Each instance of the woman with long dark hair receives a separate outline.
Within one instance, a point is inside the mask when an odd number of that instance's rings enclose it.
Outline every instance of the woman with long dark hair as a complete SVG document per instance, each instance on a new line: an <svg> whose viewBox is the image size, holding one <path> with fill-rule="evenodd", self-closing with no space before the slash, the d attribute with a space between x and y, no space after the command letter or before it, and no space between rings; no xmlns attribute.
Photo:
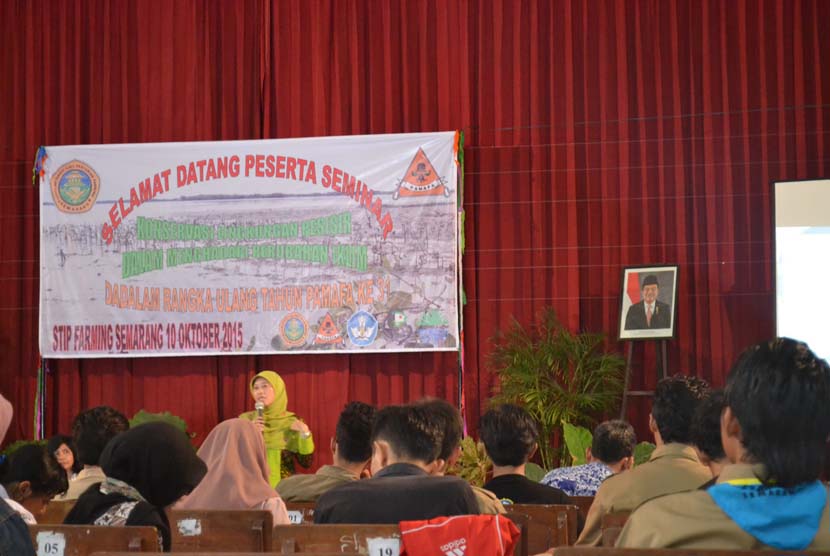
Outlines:
<svg viewBox="0 0 830 556"><path fill-rule="evenodd" d="M47 446L47 452L53 456L62 469L66 472L67 478L70 481L76 478L77 474L83 469L83 465L78 457L73 440L70 436L59 434L49 439Z"/></svg>

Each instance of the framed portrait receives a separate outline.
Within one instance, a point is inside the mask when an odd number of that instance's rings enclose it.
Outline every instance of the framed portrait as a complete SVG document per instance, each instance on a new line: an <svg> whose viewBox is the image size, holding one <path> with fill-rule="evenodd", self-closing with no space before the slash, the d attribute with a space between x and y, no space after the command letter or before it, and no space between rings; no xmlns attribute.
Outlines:
<svg viewBox="0 0 830 556"><path fill-rule="evenodd" d="M661 266L641 266L624 268L622 276L622 290L619 320L619 340L671 339L675 335L678 265L663 265Z"/></svg>

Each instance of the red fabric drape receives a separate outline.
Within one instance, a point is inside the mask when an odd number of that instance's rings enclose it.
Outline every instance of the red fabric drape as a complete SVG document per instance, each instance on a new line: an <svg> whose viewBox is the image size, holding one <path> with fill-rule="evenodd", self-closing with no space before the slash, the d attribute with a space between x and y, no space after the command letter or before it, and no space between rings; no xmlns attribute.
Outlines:
<svg viewBox="0 0 830 556"><path fill-rule="evenodd" d="M607 332L611 349L624 350L616 341L621 267L656 262L679 263L678 338L669 345L670 370L699 375L719 384L741 348L774 334L771 180L827 177L830 118L830 37L820 26L830 19L830 4L819 0L582 2L573 0L243 1L59 1L36 3L19 0L2 3L0 114L4 130L0 139L2 254L0 301L0 388L18 410L10 438L30 435L37 359L38 243L37 190L30 185L32 155L40 144L240 139L463 129L466 136L466 253L464 264L468 422L474 430L494 381L485 369L490 337L512 315L524 323L543 305L553 305L570 328ZM386 404L431 394L454 399L457 394L457 362L454 354L376 356L215 357L50 362L48 432L66 429L73 414L83 407L106 402L126 411L169 409L185 418L201 437L218 421L248 408L246 381L259 368L281 371L289 388L290 407L308 420L318 438L322 462L337 412L348 398ZM652 388L655 379L653 345L636 347L634 388ZM640 400L629 413L643 433L648 404Z"/></svg>

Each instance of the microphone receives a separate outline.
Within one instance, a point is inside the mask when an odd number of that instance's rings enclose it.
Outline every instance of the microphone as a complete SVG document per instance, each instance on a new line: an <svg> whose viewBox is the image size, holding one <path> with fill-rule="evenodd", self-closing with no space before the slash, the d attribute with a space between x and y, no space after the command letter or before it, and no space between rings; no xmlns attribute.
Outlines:
<svg viewBox="0 0 830 556"><path fill-rule="evenodd" d="M255 409L257 413L257 418L262 418L265 407L264 403L258 400L255 404Z"/></svg>

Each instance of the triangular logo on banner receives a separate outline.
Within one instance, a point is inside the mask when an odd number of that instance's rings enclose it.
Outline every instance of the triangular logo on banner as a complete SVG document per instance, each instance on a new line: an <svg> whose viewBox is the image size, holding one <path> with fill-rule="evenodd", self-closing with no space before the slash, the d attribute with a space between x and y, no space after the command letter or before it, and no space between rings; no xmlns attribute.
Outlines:
<svg viewBox="0 0 830 556"><path fill-rule="evenodd" d="M440 177L432 164L424 152L422 148L419 148L401 180L399 181L397 189L393 195L393 200L400 197L415 196L441 195L449 196L450 190L446 187L444 179Z"/></svg>
<svg viewBox="0 0 830 556"><path fill-rule="evenodd" d="M316 336L314 340L314 344L330 344L343 343L344 340L333 319L330 313L327 313L320 323Z"/></svg>

